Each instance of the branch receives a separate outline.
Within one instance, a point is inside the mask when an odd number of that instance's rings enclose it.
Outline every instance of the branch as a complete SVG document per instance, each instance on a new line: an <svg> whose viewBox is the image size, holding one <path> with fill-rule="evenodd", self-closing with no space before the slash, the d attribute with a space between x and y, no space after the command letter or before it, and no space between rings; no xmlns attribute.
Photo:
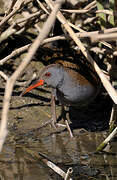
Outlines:
<svg viewBox="0 0 117 180"><path fill-rule="evenodd" d="M1 34L0 39L0 43L5 40L10 36L14 34L17 32L17 33L26 25L24 24L33 18L38 17L40 14L40 12L35 12L37 13L34 13L25 18L23 18L19 19L15 22L7 29ZM17 31L18 30L14 27L17 26L18 24L19 28L18 32ZM19 24L24 23L21 25Z"/></svg>
<svg viewBox="0 0 117 180"><path fill-rule="evenodd" d="M108 41L116 41L117 39L117 33L111 33L107 34L97 34L97 36L93 36L95 35L91 36L91 40L92 42L96 42L101 40Z"/></svg>
<svg viewBox="0 0 117 180"><path fill-rule="evenodd" d="M54 163L48 159L45 155L39 152L38 153L26 148L24 148L25 151L35 159L38 159L39 161L39 159L50 168L55 172L61 176L63 178L65 179L63 180L72 180L72 178L70 178L71 173L72 175L73 170L70 166L70 168L68 168L67 173L66 173Z"/></svg>
<svg viewBox="0 0 117 180"><path fill-rule="evenodd" d="M2 65L7 61L15 56L16 56L21 53L27 50L28 50L28 49L30 45L29 43L28 45L26 45L13 51L11 54L0 60L0 65Z"/></svg>
<svg viewBox="0 0 117 180"><path fill-rule="evenodd" d="M24 0L18 0L17 2L18 2L16 7L15 5L15 7L11 13L6 16L5 17L0 23L0 27L4 25L15 13L16 15L17 10L18 12L24 2Z"/></svg>
<svg viewBox="0 0 117 180"><path fill-rule="evenodd" d="M85 31L80 28L78 28L74 25L72 23L68 22L69 25L74 28L80 31L81 31L83 32L76 33L76 36L80 38L85 38L94 36L96 37L100 31L96 31L88 32ZM27 51L30 45L29 43L28 45L26 45L13 51L11 54L4 58L0 60L0 65L2 65L11 58L12 58L17 55L25 51ZM54 41L61 40L65 40L66 38L66 36L64 35L59 35L61 36L57 36L45 39L41 44L42 45L46 43L48 43ZM106 29L105 28L104 33L115 32L117 31L117 28L109 28L111 29ZM105 42L100 42L103 44L108 47L112 49L113 47L109 44L108 44Z"/></svg>
<svg viewBox="0 0 117 180"><path fill-rule="evenodd" d="M113 12L109 10L103 9L105 10L101 10L91 11L91 9L87 9L75 10L65 9L61 9L62 12L73 13L79 14L83 14L89 12L90 10L90 13L102 13L110 15L113 15ZM91 7L94 8L96 7Z"/></svg>
<svg viewBox="0 0 117 180"><path fill-rule="evenodd" d="M4 72L0 71L0 76L7 81L8 79L8 77Z"/></svg>
<svg viewBox="0 0 117 180"><path fill-rule="evenodd" d="M36 0L38 3L40 7L45 13L49 14L48 10L46 9L42 3L38 0Z"/></svg>
<svg viewBox="0 0 117 180"><path fill-rule="evenodd" d="M106 146L112 139L115 135L116 133L117 135L117 126L110 135L97 147L97 151L102 151Z"/></svg>

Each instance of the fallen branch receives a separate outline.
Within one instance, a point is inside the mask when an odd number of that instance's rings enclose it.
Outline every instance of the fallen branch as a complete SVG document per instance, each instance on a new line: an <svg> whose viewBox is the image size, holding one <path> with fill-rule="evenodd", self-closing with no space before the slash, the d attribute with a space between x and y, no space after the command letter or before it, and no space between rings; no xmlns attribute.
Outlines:
<svg viewBox="0 0 117 180"><path fill-rule="evenodd" d="M45 13L49 14L48 10L46 9L42 3L38 0L36 0L38 3L40 7Z"/></svg>
<svg viewBox="0 0 117 180"><path fill-rule="evenodd" d="M8 77L4 72L0 71L0 76L4 79L5 79L6 82L8 79Z"/></svg>
<svg viewBox="0 0 117 180"><path fill-rule="evenodd" d="M72 178L70 178L71 173L72 175L73 170L70 166L70 169L69 167L66 174L61 168L60 168L51 161L43 154L39 152L38 153L33 151L26 148L24 148L25 151L35 159L38 159L39 161L39 159L50 168L58 174L63 178L65 179L63 180L72 180Z"/></svg>
<svg viewBox="0 0 117 180"><path fill-rule="evenodd" d="M15 30L14 25L11 25L10 27L3 32L0 36L0 43L5 40L8 39L9 36L13 35L16 31L16 28Z"/></svg>
<svg viewBox="0 0 117 180"><path fill-rule="evenodd" d="M13 51L13 52L4 58L0 60L0 65L2 65L7 61L15 56L19 55L19 54L24 52L28 50L28 49L31 44L27 44L29 45L26 45ZM76 26L69 22L68 23L69 25L74 28L82 32L76 33L76 35L77 37L82 38L92 37L93 34L95 37L96 37L99 32L100 34L100 31L87 32L81 29L82 28L77 28ZM42 45L46 43L47 43L60 40L65 40L66 38L66 36L64 35L59 35L61 36L57 36L45 39L41 44ZM117 28L112 28L104 30L104 33L114 32L117 31ZM113 48L112 45L105 43L107 42L102 42L102 41L100 42L111 49ZM11 33L10 29L9 32ZM40 32L40 29L39 30Z"/></svg>
<svg viewBox="0 0 117 180"><path fill-rule="evenodd" d="M87 10L91 8L93 6L97 6L97 4L96 0L94 0L94 1L85 6L83 9Z"/></svg>
<svg viewBox="0 0 117 180"><path fill-rule="evenodd" d="M113 102L113 105L110 118L109 125L109 132L111 133L116 126L117 121L116 123L117 119L117 104L116 106Z"/></svg>
<svg viewBox="0 0 117 180"><path fill-rule="evenodd" d="M40 14L40 12L35 12L37 13L34 13L25 18L23 18L19 19L15 22L7 29L1 34L0 39L0 43L5 40L9 38L7 37L9 37L14 34L19 32L20 30L21 32L22 27L23 29L26 23L27 22L33 18L38 17ZM18 30L17 32L17 28L14 27L18 26ZM20 24L23 23L22 25Z"/></svg>
<svg viewBox="0 0 117 180"><path fill-rule="evenodd" d="M95 35L91 36L91 40L92 42L96 42L101 40L108 41L116 41L117 39L117 33L111 33L107 34L97 34L97 36L93 36Z"/></svg>
<svg viewBox="0 0 117 180"><path fill-rule="evenodd" d="M97 147L97 151L102 151L113 138L116 134L117 132L117 126L108 137Z"/></svg>
<svg viewBox="0 0 117 180"><path fill-rule="evenodd" d="M73 13L80 14L88 13L90 10L90 13L102 13L107 14L113 16L113 12L108 10L101 10L91 11L91 9L87 9L77 10L63 9L61 9L61 12ZM94 6L93 8L95 8Z"/></svg>
<svg viewBox="0 0 117 180"><path fill-rule="evenodd" d="M11 54L0 60L0 65L2 65L7 61L15 56L16 56L25 51L28 50L28 49L31 44L27 44L29 45L26 45L13 51Z"/></svg>
<svg viewBox="0 0 117 180"><path fill-rule="evenodd" d="M33 0L25 0L27 1L22 0L18 0L16 3L16 5L14 5L14 7L10 14L9 13L6 17L5 15L5 19L4 17L3 19L0 23L0 29L2 25L3 26L6 22L7 24L7 22L10 18L16 14L16 12L17 12L21 9L22 5L26 4L32 1Z"/></svg>
<svg viewBox="0 0 117 180"><path fill-rule="evenodd" d="M80 13L82 13L80 14L85 13L86 13L93 9L94 8L98 7L97 6L97 2L94 0L94 1L85 6L83 9L77 10L61 9L61 11L71 13L77 13L75 12Z"/></svg>

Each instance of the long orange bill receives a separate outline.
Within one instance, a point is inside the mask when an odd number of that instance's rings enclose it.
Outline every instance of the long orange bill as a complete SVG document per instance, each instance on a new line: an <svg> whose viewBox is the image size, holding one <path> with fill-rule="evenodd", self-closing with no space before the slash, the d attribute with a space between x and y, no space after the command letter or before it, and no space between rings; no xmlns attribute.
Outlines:
<svg viewBox="0 0 117 180"><path fill-rule="evenodd" d="M25 94L35 88L44 84L44 80L40 80L36 82L36 84L30 86L23 92L22 92L21 96Z"/></svg>

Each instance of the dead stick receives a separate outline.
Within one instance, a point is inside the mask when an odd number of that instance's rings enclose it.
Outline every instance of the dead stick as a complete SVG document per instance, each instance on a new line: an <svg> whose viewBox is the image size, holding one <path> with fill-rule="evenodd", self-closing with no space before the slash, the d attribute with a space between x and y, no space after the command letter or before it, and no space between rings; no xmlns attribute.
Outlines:
<svg viewBox="0 0 117 180"><path fill-rule="evenodd" d="M65 180L70 180L70 176L73 172L73 170L70 166L70 168L68 168L66 175L64 179Z"/></svg>
<svg viewBox="0 0 117 180"><path fill-rule="evenodd" d="M8 77L4 72L0 71L0 76L7 81L8 79Z"/></svg>
<svg viewBox="0 0 117 180"><path fill-rule="evenodd" d="M84 9L86 10L91 8L93 6L97 5L97 4L96 0L94 0L94 1L90 3L83 8Z"/></svg>
<svg viewBox="0 0 117 180"><path fill-rule="evenodd" d="M77 10L63 9L61 9L62 12L73 13L79 14L83 14L89 12L89 10L91 14L91 12L95 13L93 12L98 13L102 13L110 15L113 15L113 12L108 10L101 10L91 11L91 9L87 9ZM92 7L92 8L96 8L94 7L96 6Z"/></svg>
<svg viewBox="0 0 117 180"><path fill-rule="evenodd" d="M117 32L117 27L114 28L111 28L103 30L98 31L86 32L85 33L83 32L79 34L80 33L76 33L77 38L78 37L91 37L93 35L97 36L99 34L106 34L110 33L114 32L112 33ZM82 36L80 36L80 35L81 35Z"/></svg>
<svg viewBox="0 0 117 180"><path fill-rule="evenodd" d="M69 177L70 175L73 171L71 167L69 168L68 169L67 173L66 173L54 163L48 159L45 155L39 152L37 153L38 152L33 152L32 150L25 148L23 149L34 158L37 159L41 159L41 161L54 171L58 174L63 178L66 180L71 180L73 179Z"/></svg>
<svg viewBox="0 0 117 180"><path fill-rule="evenodd" d="M28 45L26 45L13 51L11 54L4 58L0 60L0 65L2 65L8 60L16 55L17 55L27 50L28 50L28 49L30 45L29 43ZM100 31L85 32L84 31L82 32L76 33L76 36L80 38L91 37L93 35L96 37L99 32ZM42 43L41 45L49 42L60 40L64 40L66 39L65 35L59 35L61 36L57 36L45 39ZM117 28L112 28L104 30L104 33L108 33L110 32L117 31ZM107 44L106 42L100 42L105 44L103 45L106 45L110 48L112 49L112 46L107 45ZM69 25L73 25L72 24L68 22ZM10 32L11 34L11 31Z"/></svg>
<svg viewBox="0 0 117 180"><path fill-rule="evenodd" d="M99 34L96 36L91 36L91 40L92 42L96 42L101 40L108 41L116 41L117 39L117 33L111 33L107 34Z"/></svg>
<svg viewBox="0 0 117 180"><path fill-rule="evenodd" d="M116 126L117 116L117 104L116 106L113 102L113 105L110 118L109 125L109 132L111 133Z"/></svg>
<svg viewBox="0 0 117 180"><path fill-rule="evenodd" d="M48 14L49 14L48 10L46 9L42 3L38 0L37 1L42 10Z"/></svg>
<svg viewBox="0 0 117 180"><path fill-rule="evenodd" d="M26 45L13 51L11 54L0 60L0 65L2 65L7 61L15 56L16 56L21 53L27 50L28 50L28 49L31 44L27 44L29 45Z"/></svg>
<svg viewBox="0 0 117 180"><path fill-rule="evenodd" d="M16 33L17 33L17 28L16 30L15 26L18 25L22 28L21 29L25 26L25 23L20 26L21 23L28 21L33 18L38 17L40 14L40 12L35 12L37 13L34 13L25 18L19 19L15 22L7 29L1 34L0 39L0 43L5 40L10 36ZM18 31L20 31L19 29Z"/></svg>
<svg viewBox="0 0 117 180"><path fill-rule="evenodd" d="M115 135L116 133L117 135L117 126L108 137L97 147L97 151L102 151L106 146L112 139Z"/></svg>
<svg viewBox="0 0 117 180"><path fill-rule="evenodd" d="M0 23L0 27L4 25L15 13L16 15L16 13L21 7L24 1L22 0L18 0L18 4L17 2L18 6L17 7L13 9L13 11L6 16Z"/></svg>

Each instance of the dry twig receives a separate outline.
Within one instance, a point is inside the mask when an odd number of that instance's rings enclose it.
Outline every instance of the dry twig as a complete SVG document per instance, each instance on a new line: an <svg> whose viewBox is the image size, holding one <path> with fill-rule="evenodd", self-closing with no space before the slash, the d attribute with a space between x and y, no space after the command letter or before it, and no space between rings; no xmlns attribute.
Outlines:
<svg viewBox="0 0 117 180"><path fill-rule="evenodd" d="M55 172L61 176L63 178L65 179L63 180L72 180L72 178L70 178L71 173L72 175L73 170L70 166L70 168L68 168L67 173L66 173L54 163L48 159L45 155L39 152L37 153L33 151L26 148L23 149L28 153L35 159L39 159L50 168Z"/></svg>
<svg viewBox="0 0 117 180"><path fill-rule="evenodd" d="M42 3L38 0L37 1L38 3L41 8L45 13L49 14L48 10L46 9Z"/></svg>
<svg viewBox="0 0 117 180"><path fill-rule="evenodd" d="M96 8L97 4L96 0L94 0L94 1L85 6L85 8L82 8L86 10L87 10L91 8L93 7L91 6L95 6Z"/></svg>
<svg viewBox="0 0 117 180"><path fill-rule="evenodd" d="M117 33L111 33L107 34L99 34L96 36L92 36L91 39L92 42L96 42L101 40L108 41L116 41L117 39Z"/></svg>
<svg viewBox="0 0 117 180"><path fill-rule="evenodd" d="M16 14L16 12L18 12L24 4L26 4L32 1L33 0L25 0L27 1L22 0L18 0L16 4L15 4L13 9L9 15L8 13L7 17L6 15L4 19L3 17L3 19L0 23L0 29L2 25L3 26L10 18Z"/></svg>
<svg viewBox="0 0 117 180"><path fill-rule="evenodd" d="M102 151L106 146L113 138L117 133L117 126L108 137L97 147L97 151Z"/></svg>
<svg viewBox="0 0 117 180"><path fill-rule="evenodd" d="M8 79L8 77L4 72L0 71L0 76L7 81Z"/></svg>
<svg viewBox="0 0 117 180"><path fill-rule="evenodd" d="M7 39L12 35L16 33L19 34L17 33L22 31L21 30L25 27L26 22L27 22L33 18L38 17L40 14L40 12L35 12L37 13L34 13L30 15L27 17L19 19L15 22L7 29L1 34L0 39L0 43L5 40ZM18 24L18 32L17 30L15 27L17 26Z"/></svg>
<svg viewBox="0 0 117 180"><path fill-rule="evenodd" d="M21 53L27 50L28 50L28 49L30 45L29 43L28 45L26 45L13 51L11 54L0 60L0 65L2 65L7 61L15 56L16 56Z"/></svg>
<svg viewBox="0 0 117 180"><path fill-rule="evenodd" d="M100 32L101 31L97 31L87 32L85 31L80 28L78 28L74 25L72 23L68 22L69 25L74 28L82 32L76 33L76 36L79 38L85 38L94 36L96 37ZM7 61L15 56L28 50L28 49L30 45L29 43L28 45L26 45L13 51L11 54L0 60L0 65L2 65ZM66 36L64 35L60 35L62 36L57 36L45 39L42 43L41 45L43 45L43 44L59 40L65 40L66 38ZM117 30L117 28L109 28L111 29L106 29L105 28L104 33L108 33L107 34L111 32L116 32ZM111 49L113 48L112 45L109 44L105 42L102 41L100 42ZM10 33L12 32L10 31L9 31Z"/></svg>
<svg viewBox="0 0 117 180"><path fill-rule="evenodd" d="M102 13L110 15L113 15L113 12L108 10L101 10L91 11L91 9L87 9L77 10L63 9L60 10L63 12L72 13L81 14L88 13L90 10L90 13L95 13L93 12L98 13ZM92 8L94 8L93 6Z"/></svg>

